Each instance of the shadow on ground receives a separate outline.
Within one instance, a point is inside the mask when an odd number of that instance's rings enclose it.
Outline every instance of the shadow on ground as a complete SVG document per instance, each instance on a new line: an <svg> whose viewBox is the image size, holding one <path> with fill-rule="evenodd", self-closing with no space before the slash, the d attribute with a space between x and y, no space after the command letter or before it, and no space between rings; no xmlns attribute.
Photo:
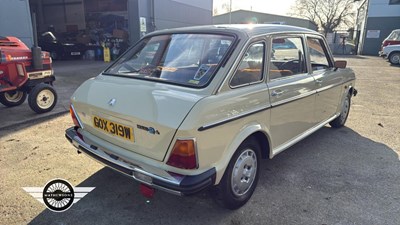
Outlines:
<svg viewBox="0 0 400 225"><path fill-rule="evenodd" d="M325 127L271 160L262 161L260 179L256 191L249 202L239 210L233 211L223 209L213 202L208 191L192 197L178 197L158 191L154 198L149 201L139 193L139 185L134 181L107 168L102 169L77 186L84 187L97 187L95 189L66 212L56 213L46 210L32 220L30 224L221 224L399 224L400 218L398 211L400 207L400 168L399 157L394 150L385 145L361 136L350 128L333 129Z"/></svg>

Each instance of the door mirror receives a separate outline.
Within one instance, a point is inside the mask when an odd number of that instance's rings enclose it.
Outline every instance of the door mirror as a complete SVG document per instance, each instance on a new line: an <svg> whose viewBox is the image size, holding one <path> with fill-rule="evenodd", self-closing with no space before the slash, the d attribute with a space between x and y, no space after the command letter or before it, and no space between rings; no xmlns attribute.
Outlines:
<svg viewBox="0 0 400 225"><path fill-rule="evenodd" d="M342 69L346 68L347 64L347 61L343 60L337 60L339 61L335 61L334 66L336 71L338 68L342 68Z"/></svg>

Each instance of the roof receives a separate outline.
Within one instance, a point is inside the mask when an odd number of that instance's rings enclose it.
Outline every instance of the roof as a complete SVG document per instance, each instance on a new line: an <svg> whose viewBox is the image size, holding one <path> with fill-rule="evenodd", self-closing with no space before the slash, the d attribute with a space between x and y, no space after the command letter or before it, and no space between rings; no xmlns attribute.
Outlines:
<svg viewBox="0 0 400 225"><path fill-rule="evenodd" d="M233 11L231 13L232 14L240 13L240 12L252 14L256 15L260 15L273 16L279 18L293 19L301 21L309 22L314 24L316 25L313 21L308 19L296 17L281 15L268 13L260 12L250 10L246 10L241 9ZM230 13L229 12L225 13L213 16L214 17L222 17L229 16Z"/></svg>
<svg viewBox="0 0 400 225"><path fill-rule="evenodd" d="M152 35L162 34L181 33L190 33L192 32L199 33L203 32L206 33L210 32L215 33L234 33L238 34L240 33L248 36L249 37L265 34L277 33L286 32L301 33L305 33L320 34L309 29L293 26L286 25L268 24L221 24L219 25L212 25L198 26L178 28L168 29L157 31L149 34Z"/></svg>

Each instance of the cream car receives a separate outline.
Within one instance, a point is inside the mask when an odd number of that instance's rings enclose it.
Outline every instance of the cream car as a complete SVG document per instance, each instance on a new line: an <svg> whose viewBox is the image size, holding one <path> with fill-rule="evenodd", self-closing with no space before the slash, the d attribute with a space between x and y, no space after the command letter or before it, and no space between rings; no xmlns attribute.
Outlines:
<svg viewBox="0 0 400 225"><path fill-rule="evenodd" d="M66 131L66 137L77 149L104 164L136 180L149 190L158 189L177 195L190 195L214 186L217 194L216 199L226 207L232 209L238 208L247 202L255 190L260 172L260 164L273 157L327 124L336 128L344 125L349 114L351 97L356 94L355 85L355 76L352 70L345 68L347 62L334 60L323 36L313 31L297 27L278 25L218 25L175 29L155 32L144 37L106 70L96 77L84 82L72 96L70 110L75 126Z"/></svg>

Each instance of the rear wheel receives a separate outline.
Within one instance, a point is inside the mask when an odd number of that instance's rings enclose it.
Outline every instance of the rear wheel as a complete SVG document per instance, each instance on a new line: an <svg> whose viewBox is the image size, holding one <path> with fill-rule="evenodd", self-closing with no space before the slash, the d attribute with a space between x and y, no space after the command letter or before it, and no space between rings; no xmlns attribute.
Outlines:
<svg viewBox="0 0 400 225"><path fill-rule="evenodd" d="M400 52L394 52L389 55L389 60L391 64L400 64Z"/></svg>
<svg viewBox="0 0 400 225"><path fill-rule="evenodd" d="M28 102L31 109L37 113L43 113L51 111L55 106L57 101L57 94L53 87L47 84L37 84L31 91L28 98Z"/></svg>
<svg viewBox="0 0 400 225"><path fill-rule="evenodd" d="M0 102L4 105L8 107L11 107L20 105L26 100L27 96L26 92L22 91L8 91L10 92L6 92L0 93Z"/></svg>
<svg viewBox="0 0 400 225"><path fill-rule="evenodd" d="M351 100L351 95L349 92L345 98L343 103L341 112L339 116L335 119L329 123L333 128L339 128L343 126L347 120L348 115L349 115Z"/></svg>
<svg viewBox="0 0 400 225"><path fill-rule="evenodd" d="M236 209L244 205L251 197L258 183L259 173L260 145L253 139L249 139L241 144L233 156L217 189L217 196L216 200L225 207L229 209Z"/></svg>

